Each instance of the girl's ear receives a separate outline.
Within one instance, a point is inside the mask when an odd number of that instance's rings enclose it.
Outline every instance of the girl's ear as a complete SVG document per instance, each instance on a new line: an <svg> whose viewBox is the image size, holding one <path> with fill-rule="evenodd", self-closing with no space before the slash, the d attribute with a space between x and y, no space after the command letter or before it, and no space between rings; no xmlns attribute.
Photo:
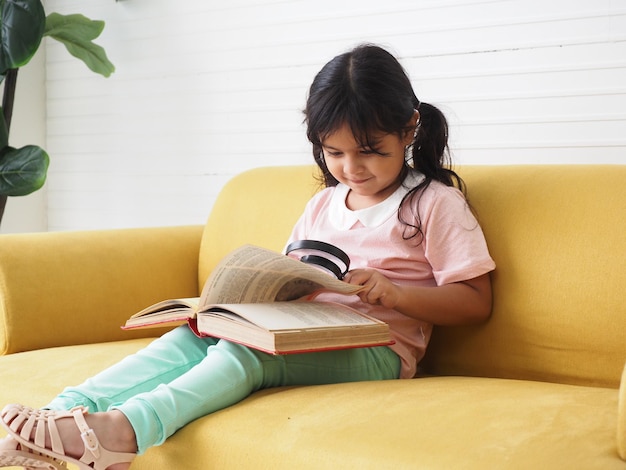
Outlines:
<svg viewBox="0 0 626 470"><path fill-rule="evenodd" d="M417 127L419 124L420 118L420 114L418 110L414 110L414 112L411 118L407 123L406 129L404 137L404 141L405 145L410 145L413 141L415 137L417 131Z"/></svg>
<svg viewBox="0 0 626 470"><path fill-rule="evenodd" d="M414 130L418 125L420 120L420 116L421 117L419 112L416 108L410 121L411 122L411 126Z"/></svg>

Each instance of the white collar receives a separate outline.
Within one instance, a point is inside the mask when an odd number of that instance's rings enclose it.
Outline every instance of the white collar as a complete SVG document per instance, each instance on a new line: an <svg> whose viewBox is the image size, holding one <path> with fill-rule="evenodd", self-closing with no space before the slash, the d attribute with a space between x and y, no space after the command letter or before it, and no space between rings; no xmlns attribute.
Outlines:
<svg viewBox="0 0 626 470"><path fill-rule="evenodd" d="M358 210L351 210L346 207L346 199L350 189L348 186L340 183L335 187L329 206L329 218L334 227L340 230L346 231L353 227L357 221L369 228L378 227L396 213L404 196L413 188L417 186L425 177L421 174L409 173L401 185L397 188L395 192L379 203L370 207Z"/></svg>

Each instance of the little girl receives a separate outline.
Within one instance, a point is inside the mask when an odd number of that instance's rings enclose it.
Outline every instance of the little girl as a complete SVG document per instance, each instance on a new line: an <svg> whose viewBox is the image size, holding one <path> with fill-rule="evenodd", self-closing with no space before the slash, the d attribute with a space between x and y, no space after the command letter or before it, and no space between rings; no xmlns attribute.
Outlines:
<svg viewBox="0 0 626 470"><path fill-rule="evenodd" d="M430 338L432 325L454 325L485 321L492 310L489 272L495 268L481 230L466 200L462 179L447 166L447 123L441 111L418 100L402 67L392 55L378 46L363 45L334 58L320 70L311 85L305 111L308 137L313 147L313 156L322 173L326 188L311 199L288 240L314 239L332 243L347 252L354 268L344 277L348 283L366 286L357 296L325 294L326 299L345 303L388 323L396 342L393 346L274 356L223 340L196 337L187 326L174 329L140 351L76 387L68 387L42 411L11 404L2 411L2 423L10 435L0 443L0 464L30 466L46 463L62 469L65 461L76 464L82 469L127 469L135 455L163 442L188 422L236 403L260 389L280 386L413 378Z"/></svg>

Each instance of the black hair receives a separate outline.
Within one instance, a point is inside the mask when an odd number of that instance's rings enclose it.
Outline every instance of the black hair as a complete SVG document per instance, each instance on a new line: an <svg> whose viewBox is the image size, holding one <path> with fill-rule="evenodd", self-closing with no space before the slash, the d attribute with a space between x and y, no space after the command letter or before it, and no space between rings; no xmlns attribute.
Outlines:
<svg viewBox="0 0 626 470"><path fill-rule="evenodd" d="M400 177L403 181L409 172L421 173L425 178L407 193L398 209L398 218L407 228L403 238L408 239L418 236L420 243L423 236L418 208L421 194L434 180L449 186L457 186L465 195L465 185L462 179L452 170L448 145L448 125L444 114L434 106L418 100L406 71L394 56L384 49L376 45L364 44L333 58L316 75L310 88L304 112L308 138L313 147L313 157L322 174L322 181L325 187L336 186L338 182L329 171L324 160L322 145L324 139L345 124L349 126L355 138L361 145L373 148L371 134L378 132L394 133L401 137L407 132L416 133ZM416 129L406 127L417 109L420 116ZM407 203L413 208L411 221L404 215L402 209Z"/></svg>

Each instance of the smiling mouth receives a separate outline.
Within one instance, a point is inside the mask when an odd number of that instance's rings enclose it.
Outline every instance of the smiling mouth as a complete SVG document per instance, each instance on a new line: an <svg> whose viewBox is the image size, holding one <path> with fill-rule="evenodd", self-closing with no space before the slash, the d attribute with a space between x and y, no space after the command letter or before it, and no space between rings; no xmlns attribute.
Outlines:
<svg viewBox="0 0 626 470"><path fill-rule="evenodd" d="M363 179L351 179L349 178L347 179L350 184L359 185L361 185L369 181L369 178Z"/></svg>

